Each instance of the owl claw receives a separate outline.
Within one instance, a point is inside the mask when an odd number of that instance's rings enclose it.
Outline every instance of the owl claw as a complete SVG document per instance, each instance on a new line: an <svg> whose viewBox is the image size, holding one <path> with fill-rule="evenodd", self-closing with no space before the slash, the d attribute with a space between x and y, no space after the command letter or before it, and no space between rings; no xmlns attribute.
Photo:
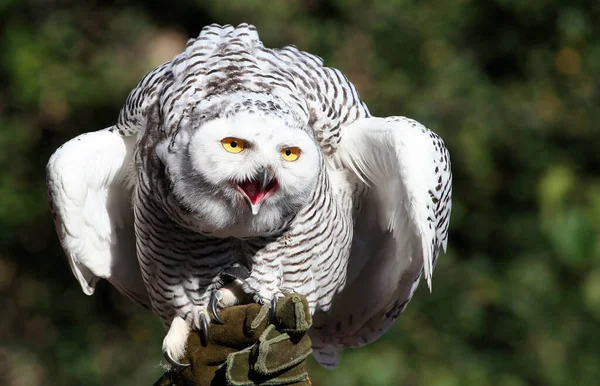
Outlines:
<svg viewBox="0 0 600 386"><path fill-rule="evenodd" d="M276 308L278 303L278 298L279 297L275 296L271 299L270 303L269 318L269 324L273 324L275 321Z"/></svg>
<svg viewBox="0 0 600 386"><path fill-rule="evenodd" d="M163 347L162 353L165 360L172 366L173 366L176 371L180 371L190 366L190 364L186 364L180 363L175 360L170 353L168 349L164 348Z"/></svg>
<svg viewBox="0 0 600 386"><path fill-rule="evenodd" d="M218 311L218 304L219 300L218 295L218 291L214 291L212 295L209 302L208 311L211 315L212 318L214 319L215 323L223 325L224 323L222 319L220 317Z"/></svg>
<svg viewBox="0 0 600 386"><path fill-rule="evenodd" d="M203 312L200 316L200 335L201 345L205 348L208 344L208 334L209 320L208 316L204 313Z"/></svg>

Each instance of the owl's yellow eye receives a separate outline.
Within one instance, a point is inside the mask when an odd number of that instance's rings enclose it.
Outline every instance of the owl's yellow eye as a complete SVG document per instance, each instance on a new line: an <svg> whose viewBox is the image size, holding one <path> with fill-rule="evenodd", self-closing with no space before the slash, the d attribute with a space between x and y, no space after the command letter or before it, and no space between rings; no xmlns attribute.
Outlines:
<svg viewBox="0 0 600 386"><path fill-rule="evenodd" d="M222 138L221 143L222 145L225 150L231 153L238 153L245 149L246 143L242 140L237 138L231 137L227 137L223 139Z"/></svg>
<svg viewBox="0 0 600 386"><path fill-rule="evenodd" d="M289 147L281 150L281 156L284 160L292 162L297 160L299 158L301 151L299 148L295 147Z"/></svg>

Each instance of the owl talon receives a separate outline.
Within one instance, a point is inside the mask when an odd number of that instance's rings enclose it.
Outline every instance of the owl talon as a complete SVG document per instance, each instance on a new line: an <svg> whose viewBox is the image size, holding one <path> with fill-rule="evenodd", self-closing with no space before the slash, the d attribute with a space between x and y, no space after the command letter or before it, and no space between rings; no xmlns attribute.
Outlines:
<svg viewBox="0 0 600 386"><path fill-rule="evenodd" d="M170 353L168 349L164 348L163 347L162 353L164 358L176 371L180 371L190 366L190 364L186 364L180 363L175 360Z"/></svg>
<svg viewBox="0 0 600 386"><path fill-rule="evenodd" d="M201 345L205 348L208 344L208 331L209 323L208 316L204 313L203 312L200 316L200 334Z"/></svg>
<svg viewBox="0 0 600 386"><path fill-rule="evenodd" d="M218 311L218 303L220 299L219 298L218 293L216 290L212 295L210 299L208 307L208 311L211 315L211 316L215 323L223 325L224 323L222 319L220 317Z"/></svg>
<svg viewBox="0 0 600 386"><path fill-rule="evenodd" d="M278 303L278 298L279 297L275 296L271 299L270 303L269 318L269 324L273 324L275 321L276 308Z"/></svg>

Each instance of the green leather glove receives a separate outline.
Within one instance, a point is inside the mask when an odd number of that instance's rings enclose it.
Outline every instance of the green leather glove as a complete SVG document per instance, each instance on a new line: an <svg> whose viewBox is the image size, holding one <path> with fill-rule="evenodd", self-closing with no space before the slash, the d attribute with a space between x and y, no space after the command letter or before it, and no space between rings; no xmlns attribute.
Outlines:
<svg viewBox="0 0 600 386"><path fill-rule="evenodd" d="M296 294L289 294L279 300L275 313L274 324L268 324L270 305L251 304L226 308L220 312L224 325L212 324L209 328L209 341L206 347L201 346L199 334L192 332L187 341L186 354L182 362L192 365L180 371L175 370L168 372L156 382L153 386L212 386L221 385L240 386L263 385L311 385L305 367L305 360L312 352L310 339L306 333L312 323L306 300L303 296Z"/></svg>

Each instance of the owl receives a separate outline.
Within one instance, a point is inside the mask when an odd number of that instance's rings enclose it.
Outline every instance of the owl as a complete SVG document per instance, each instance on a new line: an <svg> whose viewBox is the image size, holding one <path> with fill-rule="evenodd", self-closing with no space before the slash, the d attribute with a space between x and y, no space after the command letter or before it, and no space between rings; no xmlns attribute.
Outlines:
<svg viewBox="0 0 600 386"><path fill-rule="evenodd" d="M440 137L414 120L399 116L383 118L372 116L353 85L339 70L325 67L321 58L288 46L281 49L265 49L254 26L242 23L238 27L210 25L188 42L185 50L144 77L129 95L115 125L99 131L83 134L67 142L53 154L46 169L50 205L59 237L74 274L86 294L92 294L99 279L110 281L123 295L154 311L168 331L162 344L166 361L178 367L189 331L199 330L205 344L209 323L221 323L218 309L244 302L271 303L272 310L283 293L292 291L306 296L314 323L310 333L315 357L325 367L334 367L339 350L362 346L376 340L389 329L413 295L423 275L430 288L432 273L441 248L446 249L451 205L452 178L448 151Z"/></svg>

